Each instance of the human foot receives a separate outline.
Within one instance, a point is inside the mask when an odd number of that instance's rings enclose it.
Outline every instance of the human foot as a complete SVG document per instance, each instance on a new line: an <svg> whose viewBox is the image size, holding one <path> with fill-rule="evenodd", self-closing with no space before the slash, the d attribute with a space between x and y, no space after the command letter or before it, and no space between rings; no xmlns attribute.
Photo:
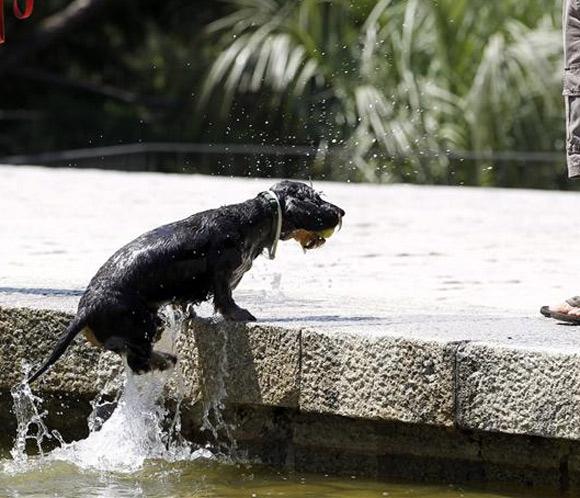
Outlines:
<svg viewBox="0 0 580 498"><path fill-rule="evenodd" d="M580 324L580 296L575 296L558 305L542 307L540 311L543 315L547 317L574 323Z"/></svg>

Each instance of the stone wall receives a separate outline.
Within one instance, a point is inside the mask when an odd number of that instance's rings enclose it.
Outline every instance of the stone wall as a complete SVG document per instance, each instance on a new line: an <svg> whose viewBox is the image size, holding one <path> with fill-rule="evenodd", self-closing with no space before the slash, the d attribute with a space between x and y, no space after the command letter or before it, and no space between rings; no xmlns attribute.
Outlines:
<svg viewBox="0 0 580 498"><path fill-rule="evenodd" d="M233 436L241 449L265 462L305 471L445 481L505 481L527 486L580 490L580 441L578 357L574 354L518 350L464 342L443 342L325 332L308 329L288 329L257 324L244 325L196 319L187 322L176 344L184 381L184 432L188 438L201 442L208 436L200 431L203 409L223 404L223 418L235 427ZM79 338L60 361L33 388L46 399L51 416L48 423L69 438L83 436L90 400L107 384L118 380L122 364L118 358L87 345ZM47 357L71 316L58 311L0 307L0 423L5 427L4 436L15 433L9 389L22 378L22 360L37 364Z"/></svg>

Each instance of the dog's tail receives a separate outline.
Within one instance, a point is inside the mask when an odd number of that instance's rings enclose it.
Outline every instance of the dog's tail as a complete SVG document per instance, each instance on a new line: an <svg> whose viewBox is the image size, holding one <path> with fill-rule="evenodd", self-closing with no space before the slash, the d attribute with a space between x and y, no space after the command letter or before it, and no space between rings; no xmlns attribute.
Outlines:
<svg viewBox="0 0 580 498"><path fill-rule="evenodd" d="M86 321L85 317L81 315L77 315L69 324L66 330L58 340L56 345L53 351L49 357L39 369L34 374L27 378L24 382L30 384L48 370L64 353L74 339L83 329L86 325Z"/></svg>

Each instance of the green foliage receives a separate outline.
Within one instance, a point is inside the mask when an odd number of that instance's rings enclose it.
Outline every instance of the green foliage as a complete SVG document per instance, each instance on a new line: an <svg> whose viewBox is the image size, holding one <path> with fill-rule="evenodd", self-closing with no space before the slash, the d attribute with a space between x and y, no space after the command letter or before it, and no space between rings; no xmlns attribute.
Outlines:
<svg viewBox="0 0 580 498"><path fill-rule="evenodd" d="M123 0L111 3L87 23L73 30L20 63L13 72L0 81L0 92L3 97L0 111L27 110L34 116L29 120L2 120L0 112L0 155L22 154L142 141L198 141L200 122L196 118L196 97L207 66L217 49L203 40L203 29L213 19L223 14L223 6L218 2L209 2L201 9L189 0L168 0L164 2L144 2L140 0ZM11 16L7 16L10 37L2 49L8 53L20 43L26 44L35 26L51 15L56 14L72 2L68 0L49 0L37 3L33 16L25 22L16 22ZM47 74L55 79L42 79Z"/></svg>
<svg viewBox="0 0 580 498"><path fill-rule="evenodd" d="M320 123L315 133L308 136L321 143L344 144L349 152L345 165L354 164L366 179L411 179L422 182L446 182L452 168L448 155L456 151L553 150L563 133L560 121L561 40L558 5L548 0L490 2L486 0L384 0L353 3L343 0L230 0L231 12L209 25L207 31L222 49L207 76L200 103L207 106L218 92L221 98L219 116L226 121L236 103L253 96L290 125L289 135L301 137L314 121ZM471 183L494 183L486 164L476 163L458 168L459 179ZM324 124L317 121L323 110Z"/></svg>
<svg viewBox="0 0 580 498"><path fill-rule="evenodd" d="M190 158L202 171L311 176L343 180L400 181L461 184L558 187L554 172L563 172L563 165L525 166L519 163L453 159L466 151L552 151L563 149L563 113L561 97L561 58L560 5L552 0L229 0L144 2L140 0L122 0L110 5L91 20L24 60L0 81L3 104L0 111L0 155L16 154L142 141L318 145L320 151L315 158L215 156ZM47 0L37 5L33 18L24 23L7 17L9 38L2 51L25 42L38 23L69 5L69 0ZM153 160L146 167L157 168Z"/></svg>

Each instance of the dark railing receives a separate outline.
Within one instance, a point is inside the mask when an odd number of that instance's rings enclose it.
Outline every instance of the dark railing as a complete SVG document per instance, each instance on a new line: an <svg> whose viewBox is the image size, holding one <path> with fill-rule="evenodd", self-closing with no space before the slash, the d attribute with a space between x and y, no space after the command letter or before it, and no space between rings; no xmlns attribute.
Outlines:
<svg viewBox="0 0 580 498"><path fill-rule="evenodd" d="M347 149L339 147L296 145L250 144L213 144L153 142L127 144L20 155L13 155L0 158L0 163L20 165L49 165L63 167L92 168L133 171L148 171L246 176L285 177L344 180L381 179L380 174L358 172L352 165ZM489 152L455 151L445 153L425 151L418 154L425 174L415 166L409 166L409 157L390 157L382 161L377 161L377 173L388 173L381 178L421 183L455 184L568 189L576 187L567 181L565 173L565 157L563 152L529 152L511 151ZM430 166L444 154L449 164L444 172ZM430 169L436 170L436 174L430 177Z"/></svg>
<svg viewBox="0 0 580 498"><path fill-rule="evenodd" d="M335 147L328 149L304 145L239 144L220 144L176 143L137 143L49 152L27 155L16 155L0 158L0 162L14 164L36 164L125 155L157 153L184 154L260 155L281 156L313 156L325 150L331 153L342 152L342 148ZM531 152L509 151L490 152L452 151L444 154L451 159L456 159L497 162L502 161L531 162L556 162L561 161L563 157L562 152ZM441 152L433 153L424 151L421 155L427 159L432 159L440 156ZM394 159L404 159L400 157Z"/></svg>

